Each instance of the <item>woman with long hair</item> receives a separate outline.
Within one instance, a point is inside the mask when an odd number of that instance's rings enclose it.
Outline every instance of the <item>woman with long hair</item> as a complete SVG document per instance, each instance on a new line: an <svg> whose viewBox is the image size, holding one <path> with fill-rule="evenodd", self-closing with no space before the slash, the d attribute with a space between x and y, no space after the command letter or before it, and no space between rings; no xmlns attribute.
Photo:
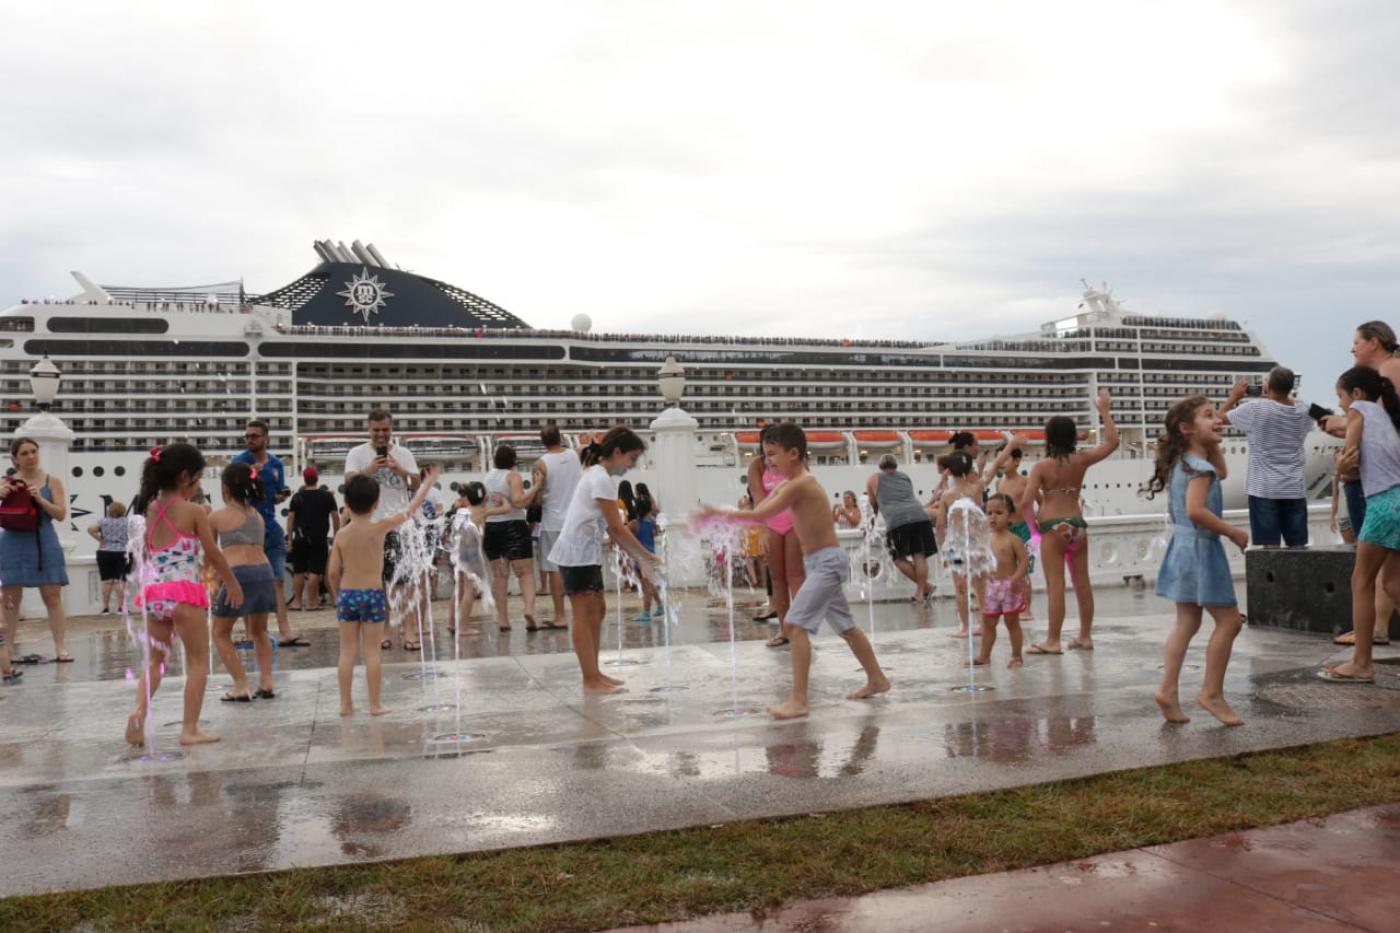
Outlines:
<svg viewBox="0 0 1400 933"><path fill-rule="evenodd" d="M20 605L24 588L37 588L46 610L57 662L66 663L75 660L66 648L66 616L62 600L63 589L68 583L64 553L54 524L68 519L68 498L61 478L42 471L38 443L30 438L18 437L9 446L14 473L0 478L0 500L27 498L31 504L27 516L9 516L0 531L0 604L3 608L3 631L0 636L13 650L18 633Z"/></svg>

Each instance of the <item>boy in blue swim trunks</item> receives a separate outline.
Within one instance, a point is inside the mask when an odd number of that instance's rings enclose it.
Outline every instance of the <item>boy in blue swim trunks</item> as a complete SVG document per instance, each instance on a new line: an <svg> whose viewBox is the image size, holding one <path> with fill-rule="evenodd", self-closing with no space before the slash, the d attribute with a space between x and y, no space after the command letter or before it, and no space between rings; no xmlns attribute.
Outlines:
<svg viewBox="0 0 1400 933"><path fill-rule="evenodd" d="M382 579L386 535L418 513L440 471L436 466L430 468L413 499L404 510L376 521L371 518L379 498L379 485L373 477L363 473L354 476L346 486L344 502L352 514L350 523L335 536L326 576L337 595L337 617L340 623L340 651L338 674L342 716L353 715L352 690L353 670L359 653L363 650L371 716L380 716L391 711L381 705L381 627L388 619L387 604Z"/></svg>

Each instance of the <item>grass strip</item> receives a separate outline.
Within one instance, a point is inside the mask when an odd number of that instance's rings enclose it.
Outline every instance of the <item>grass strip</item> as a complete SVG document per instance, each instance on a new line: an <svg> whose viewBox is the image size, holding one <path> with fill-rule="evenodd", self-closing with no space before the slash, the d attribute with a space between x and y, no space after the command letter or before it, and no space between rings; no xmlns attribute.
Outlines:
<svg viewBox="0 0 1400 933"><path fill-rule="evenodd" d="M427 857L370 865L308 869L0 899L0 930L163 930L438 929L532 931L589 930L672 920L718 911L761 911L792 899L856 895L887 888L1032 866L1326 815L1369 805L1400 801L1400 733L1128 771L1002 791L793 818L762 820L485 854Z"/></svg>

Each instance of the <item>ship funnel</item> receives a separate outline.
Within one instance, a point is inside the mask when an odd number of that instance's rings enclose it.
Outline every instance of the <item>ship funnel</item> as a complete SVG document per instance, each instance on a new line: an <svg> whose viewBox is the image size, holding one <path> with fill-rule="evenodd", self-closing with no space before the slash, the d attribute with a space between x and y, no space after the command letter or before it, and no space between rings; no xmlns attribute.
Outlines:
<svg viewBox="0 0 1400 933"><path fill-rule="evenodd" d="M382 254L377 249L373 243L367 244L367 249L371 255L375 258L378 264L382 267L388 268L389 264Z"/></svg>
<svg viewBox="0 0 1400 933"><path fill-rule="evenodd" d="M335 247L337 254L342 262L353 264L356 260L352 253L346 246L343 241L338 241Z"/></svg>
<svg viewBox="0 0 1400 933"><path fill-rule="evenodd" d="M329 262L333 262L337 261L335 256L327 244L320 241L314 241L313 246L318 255L325 261Z"/></svg>
<svg viewBox="0 0 1400 933"><path fill-rule="evenodd" d="M360 240L356 239L351 243L351 248L357 258L364 264L368 266L378 266L378 264L370 254L366 250L364 246Z"/></svg>

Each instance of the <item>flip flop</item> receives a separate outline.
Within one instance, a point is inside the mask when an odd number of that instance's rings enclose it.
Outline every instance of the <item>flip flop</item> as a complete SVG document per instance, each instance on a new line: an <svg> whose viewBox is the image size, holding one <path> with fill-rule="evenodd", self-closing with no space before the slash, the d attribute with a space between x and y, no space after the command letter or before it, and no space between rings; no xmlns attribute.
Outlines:
<svg viewBox="0 0 1400 933"><path fill-rule="evenodd" d="M22 678L24 673L22 670L12 669L11 671L0 676L4 683L13 683L17 682Z"/></svg>
<svg viewBox="0 0 1400 933"><path fill-rule="evenodd" d="M566 624L562 625L555 622L547 622L540 626L541 629L550 630L568 630L568 625Z"/></svg>
<svg viewBox="0 0 1400 933"><path fill-rule="evenodd" d="M230 702L247 703L252 701L252 696L247 694L238 695L228 692L221 697L221 702Z"/></svg>
<svg viewBox="0 0 1400 933"><path fill-rule="evenodd" d="M1352 675L1342 674L1330 669L1318 670L1316 676L1320 679L1331 683L1352 684L1374 684L1374 675Z"/></svg>
<svg viewBox="0 0 1400 933"><path fill-rule="evenodd" d="M1043 648L1042 646L1034 644L1025 649L1025 653L1036 655L1063 655L1063 650L1053 651Z"/></svg>
<svg viewBox="0 0 1400 933"><path fill-rule="evenodd" d="M305 636L298 635L286 640L279 639L277 643L279 647L310 647L311 644Z"/></svg>
<svg viewBox="0 0 1400 933"><path fill-rule="evenodd" d="M1080 643L1076 640L1071 640L1067 646L1067 650L1076 651L1093 652L1094 648L1092 644L1086 646Z"/></svg>
<svg viewBox="0 0 1400 933"><path fill-rule="evenodd" d="M393 645L392 639L386 638L381 641L380 646L381 650L392 650Z"/></svg>
<svg viewBox="0 0 1400 933"><path fill-rule="evenodd" d="M54 663L73 663L75 660L74 656L67 654L59 655L54 658Z"/></svg>
<svg viewBox="0 0 1400 933"><path fill-rule="evenodd" d="M275 693L273 690L260 688L252 695L257 699L275 699Z"/></svg>
<svg viewBox="0 0 1400 933"><path fill-rule="evenodd" d="M48 659L41 655L37 654L28 654L18 657L12 658L12 664L36 665L47 662Z"/></svg>
<svg viewBox="0 0 1400 933"><path fill-rule="evenodd" d="M402 648L406 651L421 651L421 642L417 642L405 641Z"/></svg>
<svg viewBox="0 0 1400 933"><path fill-rule="evenodd" d="M787 636L779 635L765 643L768 648L778 648L786 646L790 643L790 639Z"/></svg>

